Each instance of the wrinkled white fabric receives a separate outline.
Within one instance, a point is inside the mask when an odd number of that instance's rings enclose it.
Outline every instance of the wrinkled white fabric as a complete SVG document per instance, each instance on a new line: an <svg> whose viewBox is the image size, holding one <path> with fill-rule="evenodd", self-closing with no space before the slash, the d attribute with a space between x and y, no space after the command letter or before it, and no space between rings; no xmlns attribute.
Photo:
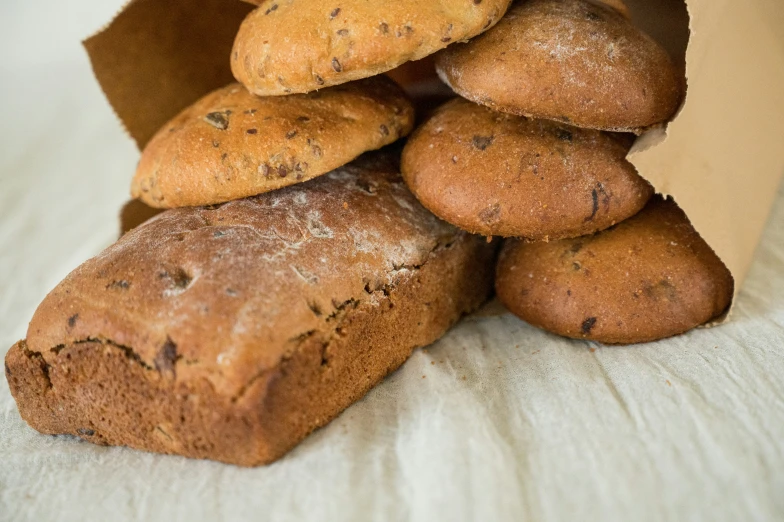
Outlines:
<svg viewBox="0 0 784 522"><path fill-rule="evenodd" d="M434 346L416 352L411 360L363 399L280 461L268 467L250 469L91 445L72 438L40 435L22 422L4 379L0 379L0 521L143 520L147 521L246 520L416 520L531 520L696 520L719 521L782 520L784 516L784 192L780 192L777 205L730 324L643 346L619 348L561 339L533 328L509 315L467 319ZM118 233L117 212L126 197L138 154L120 129L92 77L78 41L111 17L122 1L80 0L78 9L69 2L4 0L0 8L4 29L0 34L0 101L0 354L23 335L39 300L71 270L112 242Z"/></svg>

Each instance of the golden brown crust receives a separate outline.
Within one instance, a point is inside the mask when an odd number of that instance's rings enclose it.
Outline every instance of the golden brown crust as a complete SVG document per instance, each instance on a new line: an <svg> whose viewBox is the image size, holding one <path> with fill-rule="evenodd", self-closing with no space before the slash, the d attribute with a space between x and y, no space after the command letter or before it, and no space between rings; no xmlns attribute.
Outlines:
<svg viewBox="0 0 784 522"><path fill-rule="evenodd" d="M268 96L307 92L386 72L405 62L423 58L454 42L467 40L494 25L507 10L511 0L298 0L269 0L249 14L241 26L232 51L231 67L235 77L253 93Z"/></svg>
<svg viewBox="0 0 784 522"><path fill-rule="evenodd" d="M402 171L406 182L423 205L444 220L473 233L540 240L581 236L605 229L637 213L654 194L651 185L639 176L625 157L629 149L630 140L598 131L580 129L544 120L533 120L496 112L462 99L454 99L438 109L430 120L417 129L406 145L402 160Z"/></svg>
<svg viewBox="0 0 784 522"><path fill-rule="evenodd" d="M733 296L733 279L727 268L693 228L684 214L673 201L656 196L640 213L610 229L592 236L546 243L526 243L511 239L505 243L497 269L496 288L499 299L516 315L534 325L564 336L613 344L627 344L651 341L679 334L710 321L726 311Z"/></svg>
<svg viewBox="0 0 784 522"><path fill-rule="evenodd" d="M515 5L496 27L465 45L451 46L436 57L438 74L461 96L500 111L526 116L566 122L576 126L601 130L639 132L645 128L668 120L673 116L682 99L683 81L665 50L618 13L607 7L581 0L528 0Z"/></svg>
<svg viewBox="0 0 784 522"><path fill-rule="evenodd" d="M132 184L132 195L153 207L169 208L220 203L269 191L313 178L346 164L364 152L389 144L412 131L415 110L401 88L388 78L376 77L308 94L279 98L263 98L252 95L239 84L233 84L208 95L181 113L159 131L145 148Z"/></svg>
<svg viewBox="0 0 784 522"><path fill-rule="evenodd" d="M43 301L30 324L27 340L13 347L6 359L9 384L25 420L44 433L71 433L92 441L248 465L264 463L279 457L317 427L326 423L406 359L414 348L434 342L457 318L481 304L491 292L494 246L439 221L418 204L382 153L310 182L307 190L299 186L218 207L169 210L125 235L120 241L73 272Z"/></svg>

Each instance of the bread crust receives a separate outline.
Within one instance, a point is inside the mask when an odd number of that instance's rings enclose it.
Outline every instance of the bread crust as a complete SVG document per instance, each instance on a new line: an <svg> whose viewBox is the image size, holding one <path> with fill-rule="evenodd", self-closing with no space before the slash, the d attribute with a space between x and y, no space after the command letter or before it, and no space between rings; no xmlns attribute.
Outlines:
<svg viewBox="0 0 784 522"><path fill-rule="evenodd" d="M641 133L644 129L669 120L679 108L683 96L684 82L666 51L655 41L632 25L623 15L608 7L582 0L528 0L514 5L507 14L493 29L464 45L452 46L435 56L439 76L461 96L499 111L530 117L559 121L579 127L610 131Z"/></svg>
<svg viewBox="0 0 784 522"><path fill-rule="evenodd" d="M376 150L409 134L414 124L414 108L402 89L389 78L376 77L313 93L280 98L265 98L252 95L239 84L233 84L209 94L182 112L160 130L145 148L132 183L131 193L149 206L163 208L217 204L274 190L320 176L351 161L366 151Z"/></svg>
<svg viewBox="0 0 784 522"><path fill-rule="evenodd" d="M527 243L509 239L503 247L498 266L496 281L497 295L510 311L529 323L560 335L610 344L626 344L648 342L676 335L713 320L726 311L732 299L734 285L731 273L694 229L683 212L673 201L656 195L640 213L608 230L587 237L544 243Z"/></svg>
<svg viewBox="0 0 784 522"><path fill-rule="evenodd" d="M443 219L465 230L489 236L521 237L533 240L552 240L591 234L630 217L643 208L654 192L652 186L638 175L634 167L625 159L632 141L630 137L583 129L544 120L533 120L493 111L458 97L437 109L432 117L409 138L402 156L402 173L410 188L424 206Z"/></svg>
<svg viewBox="0 0 784 522"><path fill-rule="evenodd" d="M453 43L466 40L493 26L505 13L510 4L510 0L289 0L267 1L249 15L241 25L232 50L231 67L236 79L257 95L272 96L306 92L384 73L406 62L421 59Z"/></svg>
<svg viewBox="0 0 784 522"><path fill-rule="evenodd" d="M462 315L478 307L491 293L495 246L457 230L429 214L406 189L387 153L377 153L311 182L306 190L299 186L217 207L168 210L125 235L120 241L73 272L44 300L31 321L26 341L15 344L6 357L7 378L24 420L43 433L70 433L90 441L250 466L270 462L280 457L314 429L328 422L404 361L416 347L434 342Z"/></svg>

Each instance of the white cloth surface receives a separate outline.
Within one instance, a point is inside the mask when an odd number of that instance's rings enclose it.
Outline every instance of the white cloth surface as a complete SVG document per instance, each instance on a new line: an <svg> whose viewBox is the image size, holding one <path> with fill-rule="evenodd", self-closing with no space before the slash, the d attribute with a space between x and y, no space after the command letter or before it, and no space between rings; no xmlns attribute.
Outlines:
<svg viewBox="0 0 784 522"><path fill-rule="evenodd" d="M74 438L42 436L22 422L5 380L0 378L0 521L143 520L147 521L244 520L450 520L672 520L751 521L784 520L784 194L782 190L730 324L643 346L608 347L557 338L508 316L468 318L434 346L416 352L406 364L325 428L317 431L283 459L267 467L251 469L87 444ZM4 0L0 5L0 97L3 117L0 126L0 354L23 336L37 304L68 272L112 242L118 233L118 217L138 155L132 143L125 137L91 75L78 41L101 26L120 7L121 1L79 0L75 2Z"/></svg>

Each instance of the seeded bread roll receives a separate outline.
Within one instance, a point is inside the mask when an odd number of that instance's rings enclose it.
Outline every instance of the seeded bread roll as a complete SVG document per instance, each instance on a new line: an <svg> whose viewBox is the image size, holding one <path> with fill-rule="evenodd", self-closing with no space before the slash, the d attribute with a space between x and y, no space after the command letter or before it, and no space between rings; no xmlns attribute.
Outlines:
<svg viewBox="0 0 784 522"><path fill-rule="evenodd" d="M734 284L729 270L694 229L681 209L672 201L655 196L640 213L608 230L587 237L544 243L527 243L509 239L505 244L498 264L496 286L498 297L513 313L529 323L560 335L610 344L627 344L653 341L679 334L710 321L726 311L732 299Z"/></svg>
<svg viewBox="0 0 784 522"><path fill-rule="evenodd" d="M255 94L266 96L302 93L384 73L406 62L421 59L455 42L464 41L491 27L504 15L512 0L267 0L249 15L242 24L235 41L231 59L231 67L235 78Z"/></svg>
<svg viewBox="0 0 784 522"><path fill-rule="evenodd" d="M408 185L424 206L443 219L469 232L492 236L521 237L533 240L549 240L580 236L603 230L633 215L643 208L654 192L652 186L642 178L625 158L632 141L629 137L573 127L545 120L533 120L494 111L457 97L436 110L433 116L409 138L402 156L402 172Z"/></svg>
<svg viewBox="0 0 784 522"><path fill-rule="evenodd" d="M88 441L250 466L271 462L284 454L314 429L325 424L406 360L414 348L434 342L462 315L478 307L491 293L495 246L444 223L421 207L405 186L393 161L381 152L307 183L219 206L168 210L125 235L115 244L74 271L45 298L32 319L26 340L15 345L6 356L6 376L23 418L43 434L74 434Z"/></svg>
<svg viewBox="0 0 784 522"><path fill-rule="evenodd" d="M209 94L181 113L159 131L145 148L132 184L132 196L151 206L161 208L215 204L258 194L314 178L348 163L366 151L378 149L408 134L414 125L414 108L402 89L391 79L380 76L312 93L281 98L256 97L238 84L233 84Z"/></svg>
<svg viewBox="0 0 784 522"><path fill-rule="evenodd" d="M526 0L515 4L495 27L464 45L451 46L436 56L437 70L442 79L463 97L496 110L529 117L554 120L580 127L602 130L640 133L643 129L671 119L681 102L684 82L664 48L638 29L620 13L604 5L583 0Z"/></svg>

